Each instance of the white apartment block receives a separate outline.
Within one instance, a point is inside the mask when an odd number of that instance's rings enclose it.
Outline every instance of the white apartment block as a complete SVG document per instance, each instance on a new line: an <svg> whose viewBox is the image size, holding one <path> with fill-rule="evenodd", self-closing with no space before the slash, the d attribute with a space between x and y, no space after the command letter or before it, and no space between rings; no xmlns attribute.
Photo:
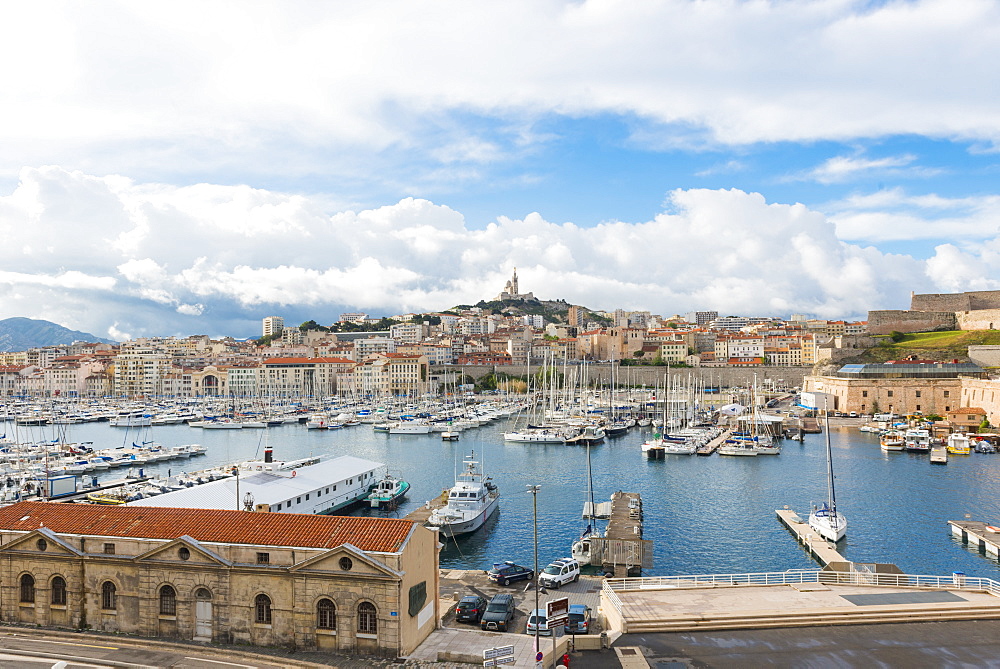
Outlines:
<svg viewBox="0 0 1000 669"><path fill-rule="evenodd" d="M545 328L545 321L543 316L539 314L527 314L520 317L523 324L533 328L540 329Z"/></svg>
<svg viewBox="0 0 1000 669"><path fill-rule="evenodd" d="M161 382L171 365L170 356L147 346L123 348L114 359L114 393L124 397L154 396L162 394Z"/></svg>
<svg viewBox="0 0 1000 669"><path fill-rule="evenodd" d="M390 337L398 343L403 344L416 344L421 342L428 334L429 327L421 323L400 323L390 327Z"/></svg>
<svg viewBox="0 0 1000 669"><path fill-rule="evenodd" d="M396 342L392 338L386 337L370 337L368 338L355 340L354 344L355 348L355 359L362 360L367 356L377 354L388 354L395 353L396 347Z"/></svg>
<svg viewBox="0 0 1000 669"><path fill-rule="evenodd" d="M663 361L670 362L684 362L688 355L688 345L682 341L664 341L660 343L660 356Z"/></svg>

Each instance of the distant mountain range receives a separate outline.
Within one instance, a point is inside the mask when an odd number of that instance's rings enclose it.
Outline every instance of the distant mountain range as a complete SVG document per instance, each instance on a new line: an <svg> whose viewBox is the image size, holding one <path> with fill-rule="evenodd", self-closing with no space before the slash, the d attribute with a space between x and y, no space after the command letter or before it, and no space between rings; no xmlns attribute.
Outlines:
<svg viewBox="0 0 1000 669"><path fill-rule="evenodd" d="M0 352L22 351L37 347L59 345L66 345L79 341L114 344L114 341L98 337L92 334L71 330L52 322L21 317L15 317L0 320Z"/></svg>

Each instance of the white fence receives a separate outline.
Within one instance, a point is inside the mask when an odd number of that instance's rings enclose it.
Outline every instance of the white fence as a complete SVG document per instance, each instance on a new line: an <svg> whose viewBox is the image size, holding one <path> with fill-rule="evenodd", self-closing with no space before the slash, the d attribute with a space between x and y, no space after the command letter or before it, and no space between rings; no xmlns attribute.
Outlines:
<svg viewBox="0 0 1000 669"><path fill-rule="evenodd" d="M623 605L617 593L631 591L730 586L764 586L803 583L820 583L828 585L857 585L889 587L979 591L1000 597L1000 583L989 578L968 577L960 573L955 573L949 576L937 576L885 573L875 573L869 570L846 572L826 571L812 569L762 573L699 575L605 579L602 595L621 613Z"/></svg>

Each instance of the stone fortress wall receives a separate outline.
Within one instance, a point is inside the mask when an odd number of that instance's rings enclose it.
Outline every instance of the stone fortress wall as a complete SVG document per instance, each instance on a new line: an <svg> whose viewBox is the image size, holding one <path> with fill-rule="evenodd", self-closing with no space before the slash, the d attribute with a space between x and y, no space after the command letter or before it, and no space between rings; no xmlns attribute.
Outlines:
<svg viewBox="0 0 1000 669"><path fill-rule="evenodd" d="M870 311L868 315L868 333L873 335L890 333L896 331L905 333L941 330L963 330L1000 329L1000 291L970 291L961 293L937 294L911 294L910 310L882 310Z"/></svg>

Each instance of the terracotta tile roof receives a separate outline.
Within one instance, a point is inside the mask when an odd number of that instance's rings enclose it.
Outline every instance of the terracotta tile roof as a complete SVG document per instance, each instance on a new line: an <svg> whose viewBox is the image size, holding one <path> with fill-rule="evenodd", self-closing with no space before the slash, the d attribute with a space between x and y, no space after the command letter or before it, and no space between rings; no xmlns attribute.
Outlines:
<svg viewBox="0 0 1000 669"><path fill-rule="evenodd" d="M399 551L415 523L396 519L177 508L106 506L52 502L20 502L0 509L0 530L30 531L43 526L57 533L168 540L188 535L202 542L317 548L332 548L348 542L364 551L391 552Z"/></svg>

